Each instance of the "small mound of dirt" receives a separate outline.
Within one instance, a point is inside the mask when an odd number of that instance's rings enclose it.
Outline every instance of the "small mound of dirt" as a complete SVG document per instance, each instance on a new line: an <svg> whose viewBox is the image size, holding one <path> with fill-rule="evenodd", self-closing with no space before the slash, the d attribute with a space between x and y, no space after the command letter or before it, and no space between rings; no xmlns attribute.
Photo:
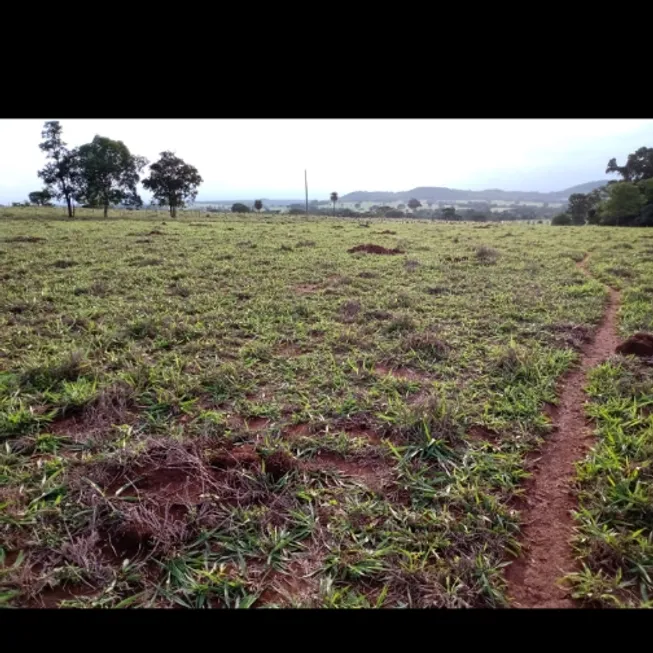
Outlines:
<svg viewBox="0 0 653 653"><path fill-rule="evenodd" d="M271 420L267 418L261 417L255 417L245 419L248 430L252 431L256 431L263 430L267 428L271 422Z"/></svg>
<svg viewBox="0 0 653 653"><path fill-rule="evenodd" d="M494 442L498 439L498 434L491 430L479 425L472 425L470 429L466 432L469 440L483 442L481 441Z"/></svg>
<svg viewBox="0 0 653 653"><path fill-rule="evenodd" d="M181 469L164 467L158 467L144 474L142 478L136 483L137 487L141 490L153 492L170 488L175 489L189 480L189 472Z"/></svg>
<svg viewBox="0 0 653 653"><path fill-rule="evenodd" d="M425 292L431 295L437 295L444 294L448 292L448 288L441 286L434 286L430 287L426 287Z"/></svg>
<svg viewBox="0 0 653 653"><path fill-rule="evenodd" d="M383 230L385 231L381 231L380 234L385 235L396 235L397 232L396 231L388 230Z"/></svg>
<svg viewBox="0 0 653 653"><path fill-rule="evenodd" d="M275 481L279 480L288 473L293 470L296 466L294 459L284 451L276 451L265 458L265 466L266 470Z"/></svg>
<svg viewBox="0 0 653 653"><path fill-rule="evenodd" d="M65 260L61 259L63 260L58 260L53 263L53 267L60 269L65 269L76 266L77 264L76 262L68 260Z"/></svg>
<svg viewBox="0 0 653 653"><path fill-rule="evenodd" d="M401 254L405 252L397 248L393 249L388 249L383 247L379 245L371 244L364 244L352 248L348 250L347 249L348 253L365 252L370 254L389 255Z"/></svg>
<svg viewBox="0 0 653 653"><path fill-rule="evenodd" d="M359 313L361 309L361 303L355 300L348 300L343 303L340 307L340 318L342 322L350 323L354 321Z"/></svg>
<svg viewBox="0 0 653 653"><path fill-rule="evenodd" d="M128 558L132 559L137 557L144 551L151 549L152 545L152 534L145 525L137 524L122 525L121 528L107 536L107 541L110 548L121 559Z"/></svg>
<svg viewBox="0 0 653 653"><path fill-rule="evenodd" d="M393 314L388 311L380 309L375 309L367 312L363 316L368 319L381 320L389 320L393 318Z"/></svg>
<svg viewBox="0 0 653 653"><path fill-rule="evenodd" d="M212 467L222 470L239 467L253 467L259 464L260 460L260 456L256 452L253 446L249 445L235 448L230 451L223 450L211 453L207 458Z"/></svg>
<svg viewBox="0 0 653 653"><path fill-rule="evenodd" d="M616 347L616 352L623 355L635 355L641 357L653 357L653 333L638 332Z"/></svg>
<svg viewBox="0 0 653 653"><path fill-rule="evenodd" d="M15 237L5 238L3 242L12 243L28 243L45 242L46 240L45 238L32 236L17 236Z"/></svg>

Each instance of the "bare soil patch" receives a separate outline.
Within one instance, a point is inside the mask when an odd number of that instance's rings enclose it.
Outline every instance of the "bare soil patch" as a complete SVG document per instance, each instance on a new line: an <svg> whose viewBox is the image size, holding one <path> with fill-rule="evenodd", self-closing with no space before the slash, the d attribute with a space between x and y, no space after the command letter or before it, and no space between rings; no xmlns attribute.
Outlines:
<svg viewBox="0 0 653 653"><path fill-rule="evenodd" d="M5 238L3 242L12 243L30 243L45 242L46 238L41 237L29 236L17 236L15 237Z"/></svg>
<svg viewBox="0 0 653 653"><path fill-rule="evenodd" d="M271 604L278 604L287 605L295 601L306 603L311 601L312 597L318 594L319 582L315 574L319 568L320 560L309 554L290 563L287 570L283 572L273 570L266 578L265 584L266 588L259 597L257 604L263 606Z"/></svg>
<svg viewBox="0 0 653 653"><path fill-rule="evenodd" d="M470 440L474 441L483 442L488 442L495 443L499 438L499 434L491 430L479 425L474 425L467 430L467 436Z"/></svg>
<svg viewBox="0 0 653 653"><path fill-rule="evenodd" d="M380 375L390 375L399 379L413 381L421 381L428 380L427 376L409 368L403 367L392 368L386 365L381 365L381 364L374 367L375 372Z"/></svg>
<svg viewBox="0 0 653 653"><path fill-rule="evenodd" d="M310 424L306 423L302 423L298 424L294 424L289 426L285 429L287 434L291 436L304 436L310 434Z"/></svg>
<svg viewBox="0 0 653 653"><path fill-rule="evenodd" d="M206 457L211 466L216 469L226 469L242 467L252 467L260 464L261 458L252 445L244 445L228 450L221 450L212 452Z"/></svg>
<svg viewBox="0 0 653 653"><path fill-rule="evenodd" d="M383 470L379 468L378 461L358 461L347 459L336 453L322 451L318 453L312 461L305 464L307 469L311 469L315 471L332 470L359 480L365 484L369 489L381 493L387 479L384 477Z"/></svg>
<svg viewBox="0 0 653 653"><path fill-rule="evenodd" d="M286 344L279 347L278 352L279 356L289 357L293 357L302 355L304 353L301 348L297 345L291 344Z"/></svg>
<svg viewBox="0 0 653 653"><path fill-rule="evenodd" d="M653 333L638 332L617 346L615 352L624 355L634 355L640 357L653 357Z"/></svg>
<svg viewBox="0 0 653 653"><path fill-rule="evenodd" d="M268 427L271 422L270 418L257 417L252 418L248 418L245 420L248 429L252 431L256 431L263 430Z"/></svg>
<svg viewBox="0 0 653 653"><path fill-rule="evenodd" d="M293 287L294 292L301 295L306 294L311 294L319 291L320 289L319 284L298 284Z"/></svg>
<svg viewBox="0 0 653 653"><path fill-rule="evenodd" d="M392 255L401 254L405 252L399 248L391 249L385 248L379 245L371 244L364 244L362 245L356 246L348 250L347 249L348 253L365 252L365 253L383 255Z"/></svg>
<svg viewBox="0 0 653 653"><path fill-rule="evenodd" d="M265 458L265 469L275 481L277 481L290 472L298 467L298 461L284 451L279 450L271 454Z"/></svg>
<svg viewBox="0 0 653 653"><path fill-rule="evenodd" d="M30 607L39 608L45 608L49 609L58 608L61 602L67 600L73 600L77 598L86 597L93 595L94 591L86 585L74 584L67 584L64 586L42 591Z"/></svg>

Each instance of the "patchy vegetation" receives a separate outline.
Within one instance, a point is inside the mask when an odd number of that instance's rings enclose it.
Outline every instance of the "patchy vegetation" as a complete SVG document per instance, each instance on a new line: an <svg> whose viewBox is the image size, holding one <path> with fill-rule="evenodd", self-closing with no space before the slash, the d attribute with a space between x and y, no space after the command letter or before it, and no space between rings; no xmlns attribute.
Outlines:
<svg viewBox="0 0 653 653"><path fill-rule="evenodd" d="M616 357L593 370L588 388L592 400L587 409L588 415L596 422L598 442L590 455L578 468L578 480L580 487L580 507L576 516L579 526L576 544L581 570L571 576L575 597L594 607L652 607L653 581L653 473L651 465L653 458L653 368L641 364L637 359Z"/></svg>
<svg viewBox="0 0 653 653"><path fill-rule="evenodd" d="M602 317L606 296L602 283L585 277L575 266L589 251L592 275L622 289L621 336L653 329L650 243L643 230L562 230L545 227L394 223L377 239L393 256L348 255L361 239L356 221L286 219L217 214L204 221L7 219L1 221L0 365L0 600L8 606L147 607L462 607L507 605L502 567L519 548L520 512L514 509L535 452L551 431L544 405L556 402L556 385ZM630 504L624 538L642 528L641 482ZM650 575L650 557L640 540L636 535L637 563ZM620 408L628 433L649 433ZM587 511L599 510L600 493L587 489ZM632 455L643 470L648 450L643 442ZM640 392L636 410L651 422ZM596 575L603 557L586 562ZM623 562L623 579L636 567ZM623 474L635 473L624 457Z"/></svg>

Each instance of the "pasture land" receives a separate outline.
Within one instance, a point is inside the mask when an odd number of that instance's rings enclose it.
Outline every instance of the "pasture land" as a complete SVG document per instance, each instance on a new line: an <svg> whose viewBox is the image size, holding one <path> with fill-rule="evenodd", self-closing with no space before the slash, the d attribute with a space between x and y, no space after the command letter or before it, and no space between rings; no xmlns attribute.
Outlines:
<svg viewBox="0 0 653 653"><path fill-rule="evenodd" d="M539 450L553 431L548 407L557 403L562 375L577 363L605 313L609 284L621 294L616 320L621 339L637 330L653 330L653 230L382 221L314 220L213 215L208 219L2 219L0 225L0 602L8 606L199 607L496 607L510 605L504 572L521 548L522 499ZM636 358L613 355L589 372L589 412L598 430L593 449L578 467L577 566L570 586L580 604L647 605L652 584L653 426L652 369ZM404 252L390 256L347 250L369 243Z"/></svg>

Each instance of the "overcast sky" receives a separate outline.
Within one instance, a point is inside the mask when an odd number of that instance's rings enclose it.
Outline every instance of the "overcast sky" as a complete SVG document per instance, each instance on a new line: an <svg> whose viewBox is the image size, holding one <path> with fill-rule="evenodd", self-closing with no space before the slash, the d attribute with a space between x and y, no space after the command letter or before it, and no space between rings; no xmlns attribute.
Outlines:
<svg viewBox="0 0 653 653"><path fill-rule="evenodd" d="M71 146L83 145L97 134L124 141L132 152L154 160L167 148L197 167L204 180L198 196L199 201L234 199L298 199L303 197L304 168L308 169L310 199L327 199L332 190L342 195L355 190L405 191L417 186L439 186L476 190L487 189L553 191L589 181L606 178L604 171L609 158L616 157L621 164L629 153L642 146L653 147L653 119L578 120L485 119L435 120L296 120L180 120L61 120L65 140ZM43 123L51 117L38 120L0 120L0 203L26 199L27 193L42 187L36 173L46 160L38 147Z"/></svg>

